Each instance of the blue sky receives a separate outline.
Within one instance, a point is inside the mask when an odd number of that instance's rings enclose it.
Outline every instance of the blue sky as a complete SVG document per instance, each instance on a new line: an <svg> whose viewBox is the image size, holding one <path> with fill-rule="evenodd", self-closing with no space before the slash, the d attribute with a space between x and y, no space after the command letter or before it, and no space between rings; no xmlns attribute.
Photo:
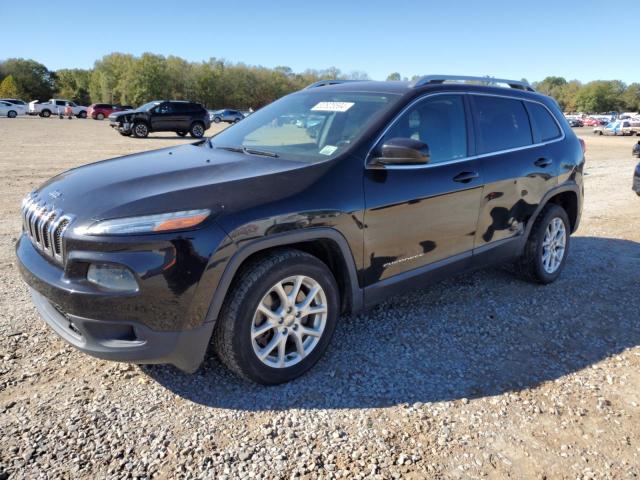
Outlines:
<svg viewBox="0 0 640 480"><path fill-rule="evenodd" d="M583 81L598 79L620 79L628 83L640 80L640 65L636 44L640 22L640 0L629 0L618 4L601 0L542 0L523 2L497 0L353 1L324 0L320 2L251 0L215 2L139 1L55 1L51 0L0 1L0 59L11 57L34 58L52 69L73 67L90 68L101 55L116 51L138 54L148 51L165 55L178 55L194 62L214 57L268 67L287 65L295 71L335 66L346 72L355 70L366 71L373 79L383 79L391 72L398 71L404 76L433 73L488 75L534 81L553 74Z"/></svg>

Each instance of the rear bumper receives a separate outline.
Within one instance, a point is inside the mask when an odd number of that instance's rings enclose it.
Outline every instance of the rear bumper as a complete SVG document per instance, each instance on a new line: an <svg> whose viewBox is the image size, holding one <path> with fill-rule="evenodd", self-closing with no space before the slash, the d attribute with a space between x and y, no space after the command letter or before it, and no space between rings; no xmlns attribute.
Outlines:
<svg viewBox="0 0 640 480"><path fill-rule="evenodd" d="M214 323L210 322L192 330L177 332L156 332L143 325L133 322L128 322L90 319L64 313L31 287L31 294L37 310L48 325L63 339L81 351L92 356L106 360L147 364L171 364L182 370L190 373L195 372L204 359L213 329Z"/></svg>

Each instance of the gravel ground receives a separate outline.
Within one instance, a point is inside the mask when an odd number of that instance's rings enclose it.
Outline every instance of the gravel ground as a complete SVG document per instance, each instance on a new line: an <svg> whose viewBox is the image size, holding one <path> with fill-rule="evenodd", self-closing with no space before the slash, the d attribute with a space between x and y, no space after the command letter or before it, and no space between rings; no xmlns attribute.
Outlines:
<svg viewBox="0 0 640 480"><path fill-rule="evenodd" d="M630 189L634 161L629 153L636 138L591 137L588 129L579 129L587 142L586 201L581 227L574 237L566 270L555 284L543 287L526 283L499 269L478 272L397 297L365 313L342 319L327 354L311 372L291 384L267 388L247 384L228 373L213 357L194 375L186 375L169 366L136 366L100 361L81 354L58 339L39 319L14 264L14 246L20 228L18 214L20 197L48 177L64 169L111 156L185 142L171 134L140 140L120 137L101 121L22 118L14 120L0 119L0 167L4 177L0 197L0 280L2 288L0 330L0 478L415 478L637 478L640 474L640 219L639 199Z"/></svg>

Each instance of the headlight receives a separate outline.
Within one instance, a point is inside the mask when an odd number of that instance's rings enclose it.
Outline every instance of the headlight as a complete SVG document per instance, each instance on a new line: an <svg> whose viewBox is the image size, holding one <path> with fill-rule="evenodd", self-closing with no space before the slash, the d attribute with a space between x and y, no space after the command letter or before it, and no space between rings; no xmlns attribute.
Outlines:
<svg viewBox="0 0 640 480"><path fill-rule="evenodd" d="M76 233L84 235L117 235L162 232L186 229L191 228L203 222L210 215L210 210L206 209L193 210L160 214L121 218L99 221L87 227L79 227L75 229Z"/></svg>

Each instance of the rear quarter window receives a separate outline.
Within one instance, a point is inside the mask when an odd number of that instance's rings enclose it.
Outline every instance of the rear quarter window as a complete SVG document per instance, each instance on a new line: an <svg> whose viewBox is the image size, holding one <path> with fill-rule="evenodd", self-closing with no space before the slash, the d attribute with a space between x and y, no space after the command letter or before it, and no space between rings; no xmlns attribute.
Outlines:
<svg viewBox="0 0 640 480"><path fill-rule="evenodd" d="M522 101L508 98L476 95L472 95L476 130L477 149L479 154L495 152L531 145L533 142L531 128L528 115Z"/></svg>
<svg viewBox="0 0 640 480"><path fill-rule="evenodd" d="M529 111L532 124L534 131L540 136L539 141L546 142L558 138L562 135L561 130L549 111L543 106L537 103L527 102L526 104Z"/></svg>

